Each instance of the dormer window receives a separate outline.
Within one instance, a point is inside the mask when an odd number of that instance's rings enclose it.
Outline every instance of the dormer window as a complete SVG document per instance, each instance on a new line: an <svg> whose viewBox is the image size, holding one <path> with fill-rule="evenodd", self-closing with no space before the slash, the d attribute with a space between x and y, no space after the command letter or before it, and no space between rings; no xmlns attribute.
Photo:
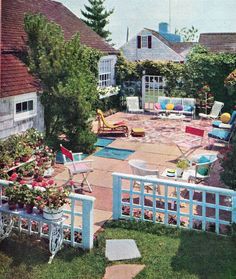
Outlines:
<svg viewBox="0 0 236 279"><path fill-rule="evenodd" d="M147 48L148 46L148 36L141 36L141 48Z"/></svg>
<svg viewBox="0 0 236 279"><path fill-rule="evenodd" d="M152 36L142 35L144 36L137 36L137 48L152 48Z"/></svg>

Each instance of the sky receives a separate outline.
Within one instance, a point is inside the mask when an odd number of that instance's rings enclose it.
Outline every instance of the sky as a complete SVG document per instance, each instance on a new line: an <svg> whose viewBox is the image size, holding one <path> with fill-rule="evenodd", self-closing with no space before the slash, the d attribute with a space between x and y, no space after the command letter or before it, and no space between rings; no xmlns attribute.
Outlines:
<svg viewBox="0 0 236 279"><path fill-rule="evenodd" d="M114 13L110 17L110 22L107 28L112 34L111 37L116 49L126 42L127 26L129 29L129 38L134 36L145 27L158 31L158 26L160 22L169 22L170 18L170 31L174 33L175 29L180 29L184 27L190 28L192 26L198 29L198 34L202 33L217 32L236 32L236 0L105 0L104 6L108 9L114 9ZM84 9L84 4L88 4L88 0L55 0L62 3L75 14L81 18L81 9Z"/></svg>

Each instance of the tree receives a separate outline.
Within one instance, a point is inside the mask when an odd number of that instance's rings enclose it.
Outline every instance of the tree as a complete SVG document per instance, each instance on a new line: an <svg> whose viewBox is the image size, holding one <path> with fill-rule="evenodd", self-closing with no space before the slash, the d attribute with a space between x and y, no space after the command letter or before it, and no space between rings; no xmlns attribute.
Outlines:
<svg viewBox="0 0 236 279"><path fill-rule="evenodd" d="M114 9L110 10L105 10L104 4L105 0L88 0L90 4L90 6L84 5L86 11L81 10L82 15L85 17L84 22L89 26L99 35L107 41L111 41L112 40L108 37L112 34L109 31L104 29L105 27L109 22L108 18L114 11Z"/></svg>
<svg viewBox="0 0 236 279"><path fill-rule="evenodd" d="M65 134L73 148L85 152L90 152L96 139L95 135L92 132L90 120L98 100L97 83L98 68L97 67L101 54L95 50L81 45L79 35L75 35L71 40L65 42L61 27L52 22L50 22L42 15L33 15L29 14L25 16L24 23L25 30L28 36L28 64L31 71L34 74L41 80L43 91L41 101L44 107L44 111L46 131L46 137L54 141L58 141L58 135Z"/></svg>
<svg viewBox="0 0 236 279"><path fill-rule="evenodd" d="M175 34L180 35L182 38L183 42L192 42L196 41L197 37L198 28L197 30L193 25L192 27L188 29L185 27L181 29L177 29L175 30Z"/></svg>

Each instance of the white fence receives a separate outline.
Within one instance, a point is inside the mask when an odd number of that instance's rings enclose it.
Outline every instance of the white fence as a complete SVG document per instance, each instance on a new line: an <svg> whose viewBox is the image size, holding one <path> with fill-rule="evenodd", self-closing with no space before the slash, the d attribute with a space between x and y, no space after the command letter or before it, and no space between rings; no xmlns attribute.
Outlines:
<svg viewBox="0 0 236 279"><path fill-rule="evenodd" d="M113 219L116 220L121 218L128 219L133 219L147 221L155 223L164 223L162 224L192 229L197 229L205 231L213 231L219 234L228 234L231 230L231 224L236 221L236 191L203 185L199 185L160 179L154 179L119 173L113 173Z"/></svg>

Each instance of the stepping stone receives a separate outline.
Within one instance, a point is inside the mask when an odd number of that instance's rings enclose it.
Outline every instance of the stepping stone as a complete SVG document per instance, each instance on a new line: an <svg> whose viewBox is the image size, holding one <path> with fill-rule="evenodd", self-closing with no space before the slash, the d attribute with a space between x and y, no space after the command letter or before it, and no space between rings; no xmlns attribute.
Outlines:
<svg viewBox="0 0 236 279"><path fill-rule="evenodd" d="M103 279L131 279L133 278L144 269L145 265L129 264L122 264L120 265L115 265L107 267Z"/></svg>
<svg viewBox="0 0 236 279"><path fill-rule="evenodd" d="M140 258L142 256L141 255L137 247L136 242L132 239L116 239L114 240L106 240L106 247L105 256L109 259L107 260L113 261L124 260L136 258Z"/></svg>

